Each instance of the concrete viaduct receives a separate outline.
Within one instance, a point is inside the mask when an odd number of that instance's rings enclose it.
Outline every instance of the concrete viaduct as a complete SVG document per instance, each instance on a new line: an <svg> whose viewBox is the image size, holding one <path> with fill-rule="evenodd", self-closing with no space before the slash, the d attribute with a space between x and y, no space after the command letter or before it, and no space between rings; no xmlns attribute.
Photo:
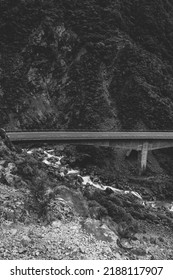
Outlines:
<svg viewBox="0 0 173 280"><path fill-rule="evenodd" d="M131 150L135 150L139 151L140 163L140 170L141 174L146 168L147 164L147 155L149 150L153 150L171 147L173 147L173 132L98 132L66 131L30 131L32 132L26 131L19 132L18 131L14 132L6 132L12 142L51 142L49 141L55 142L58 144L66 144L89 145L112 147L119 149Z"/></svg>

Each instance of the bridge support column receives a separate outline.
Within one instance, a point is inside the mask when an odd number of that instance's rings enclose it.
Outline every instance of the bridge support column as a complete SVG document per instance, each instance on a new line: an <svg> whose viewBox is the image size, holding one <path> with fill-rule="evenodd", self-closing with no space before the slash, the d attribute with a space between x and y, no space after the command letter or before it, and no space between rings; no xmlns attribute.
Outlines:
<svg viewBox="0 0 173 280"><path fill-rule="evenodd" d="M147 164L148 147L148 142L144 142L142 145L142 148L140 152L139 153L139 165L140 163L139 170L139 175L142 175L145 170L146 170Z"/></svg>

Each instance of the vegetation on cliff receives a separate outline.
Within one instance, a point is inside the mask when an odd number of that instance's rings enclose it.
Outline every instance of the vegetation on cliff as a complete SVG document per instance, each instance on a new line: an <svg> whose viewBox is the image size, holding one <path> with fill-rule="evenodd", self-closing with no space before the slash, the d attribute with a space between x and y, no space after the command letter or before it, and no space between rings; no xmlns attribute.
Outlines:
<svg viewBox="0 0 173 280"><path fill-rule="evenodd" d="M21 0L15 1L9 0L5 1L1 0L0 5L1 10L0 27L1 40L0 45L0 112L1 116L0 123L8 128L23 129L44 128L95 129L111 130L132 129L138 130L147 129L166 129L171 130L173 125L173 48L172 44L173 38L173 3L169 0L134 0L111 0L107 1L95 0L65 0L61 1Z"/></svg>

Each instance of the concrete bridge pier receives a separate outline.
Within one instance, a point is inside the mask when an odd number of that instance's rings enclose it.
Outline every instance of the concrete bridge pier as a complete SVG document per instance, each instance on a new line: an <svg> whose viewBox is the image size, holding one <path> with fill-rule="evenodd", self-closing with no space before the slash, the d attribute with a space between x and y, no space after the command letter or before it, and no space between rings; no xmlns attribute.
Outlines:
<svg viewBox="0 0 173 280"><path fill-rule="evenodd" d="M142 147L143 148L139 151L138 155L139 171L139 175L142 175L145 171L147 166L147 162L148 148L149 144L148 146L148 142L143 142Z"/></svg>

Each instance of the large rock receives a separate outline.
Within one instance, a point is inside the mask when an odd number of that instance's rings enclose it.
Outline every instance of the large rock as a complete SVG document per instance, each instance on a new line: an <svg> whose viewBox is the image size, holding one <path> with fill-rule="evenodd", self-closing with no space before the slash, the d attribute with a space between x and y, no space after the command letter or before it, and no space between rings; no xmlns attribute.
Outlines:
<svg viewBox="0 0 173 280"><path fill-rule="evenodd" d="M106 224L102 224L101 221L93 219L88 218L83 224L83 226L84 230L88 233L93 235L99 240L111 242L115 243L113 244L115 245L117 244L118 236L111 230L110 230Z"/></svg>
<svg viewBox="0 0 173 280"><path fill-rule="evenodd" d="M54 189L56 197L55 198L58 202L58 200L62 200L66 202L67 208L70 207L71 211L74 212L74 211L79 215L83 217L88 217L89 215L88 207L87 202L80 191L69 188L63 185L59 185L61 186L58 186ZM57 207L59 207L58 205L57 203ZM52 202L53 204L53 201Z"/></svg>
<svg viewBox="0 0 173 280"><path fill-rule="evenodd" d="M8 158L8 155L9 157L11 153L9 149L4 143L1 139L0 141L0 157L4 158Z"/></svg>
<svg viewBox="0 0 173 280"><path fill-rule="evenodd" d="M27 236L23 236L21 242L21 244L25 247L26 247L31 243L31 239Z"/></svg>

